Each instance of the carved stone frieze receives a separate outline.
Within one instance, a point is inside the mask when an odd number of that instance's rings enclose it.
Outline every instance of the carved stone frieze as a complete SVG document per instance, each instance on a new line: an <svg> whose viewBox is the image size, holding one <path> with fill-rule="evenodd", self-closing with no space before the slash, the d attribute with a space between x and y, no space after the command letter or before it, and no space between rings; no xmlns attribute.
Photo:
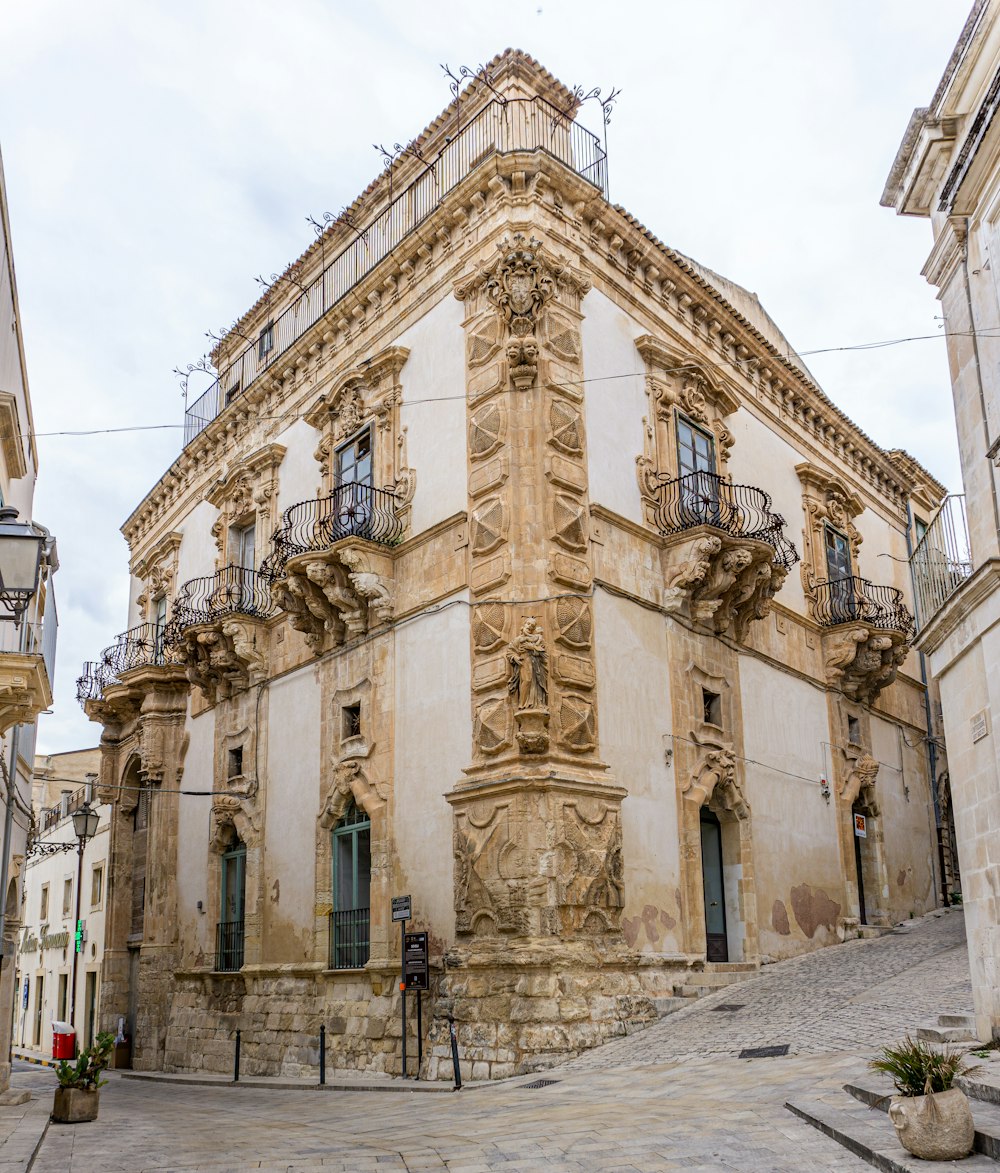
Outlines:
<svg viewBox="0 0 1000 1173"><path fill-rule="evenodd" d="M733 444L733 436L725 420L739 409L739 399L700 360L674 351L665 343L650 335L643 335L634 342L645 363L646 373L647 415L644 421L643 450L636 458L639 487L648 519L652 521L658 502L655 486L680 475L676 442L678 416L683 416L713 436L715 441L716 468L720 475L725 475L728 457Z"/></svg>
<svg viewBox="0 0 1000 1173"><path fill-rule="evenodd" d="M321 828L328 831L336 827L353 799L370 817L383 809L388 798L387 785L370 781L362 768L362 762L356 759L346 759L335 766L322 806L318 821Z"/></svg>
<svg viewBox="0 0 1000 1173"><path fill-rule="evenodd" d="M281 576L272 585L272 596L277 606L289 614L292 627L302 632L314 652L319 655L329 646L337 646L391 621L394 606L393 561L390 555L374 549L361 540L351 538L336 543L325 551L312 551L289 559Z"/></svg>
<svg viewBox="0 0 1000 1173"><path fill-rule="evenodd" d="M453 835L456 930L461 935L542 937L618 934L625 899L620 814L621 792L611 788L599 795L584 795L556 788L547 792L503 791L492 797L449 796L455 810Z"/></svg>
<svg viewBox="0 0 1000 1173"><path fill-rule="evenodd" d="M259 841L261 826L260 812L256 808L253 799L230 793L220 793L213 797L211 817L212 827L209 845L213 852L221 854L228 850L236 838L248 847L255 847Z"/></svg>
<svg viewBox="0 0 1000 1173"><path fill-rule="evenodd" d="M228 698L233 692L244 689L266 674L269 631L264 623L249 616L237 617L230 616L207 623L194 625L183 629L178 654L185 667L188 680L201 689L209 703Z"/></svg>
<svg viewBox="0 0 1000 1173"><path fill-rule="evenodd" d="M849 763L850 769L846 771L839 789L840 796L847 805L852 805L860 800L872 811L873 817L878 817L878 808L874 788L879 770L879 762L867 751L863 751L853 762Z"/></svg>
<svg viewBox="0 0 1000 1173"><path fill-rule="evenodd" d="M235 560L236 552L229 548L231 527L255 524L255 548L263 548L277 523L278 472L286 451L283 445L269 444L238 461L218 478L205 494L205 499L219 510L219 515L211 530L217 549L217 564L221 567Z"/></svg>
<svg viewBox="0 0 1000 1173"><path fill-rule="evenodd" d="M403 400L401 373L409 354L408 348L394 346L388 348L357 366L342 373L305 413L305 420L321 433L315 456L319 465L322 493L328 493L334 486L336 478L335 453L340 444L368 423L373 426L372 468L375 487L393 492L396 498L396 515L406 524L416 485L416 471L407 464L407 432L401 421L401 407Z"/></svg>
<svg viewBox="0 0 1000 1173"><path fill-rule="evenodd" d="M176 531L167 534L142 555L133 559L130 568L133 575L144 583L143 588L136 600L141 619L148 622L152 617L151 603L162 596L172 599L176 585L176 576L182 535Z"/></svg>
<svg viewBox="0 0 1000 1173"><path fill-rule="evenodd" d="M828 579L826 548L824 530L827 523L848 539L855 566L863 537L853 521L864 509L861 499L840 477L808 462L802 462L795 467L803 489L803 504L805 515L803 558L800 567L804 591L813 594L817 584Z"/></svg>
<svg viewBox="0 0 1000 1173"><path fill-rule="evenodd" d="M775 563L775 549L768 542L730 534L711 526L699 526L668 538L662 554L665 587L664 607L669 612L686 614L692 621L706 624L717 634L729 634L738 640L744 639L749 623L769 615L773 599L788 573L783 566Z"/></svg>
<svg viewBox="0 0 1000 1173"><path fill-rule="evenodd" d="M750 818L750 807L743 793L737 774L737 759L732 743L719 741L701 741L696 737L698 752L694 768L684 785L683 794L699 807L706 804L718 814L725 812L742 821Z"/></svg>
<svg viewBox="0 0 1000 1173"><path fill-rule="evenodd" d="M892 684L909 651L909 643L905 632L876 628L862 623L844 624L823 633L822 644L827 684L840 689L849 699L868 705L872 704L882 690Z"/></svg>

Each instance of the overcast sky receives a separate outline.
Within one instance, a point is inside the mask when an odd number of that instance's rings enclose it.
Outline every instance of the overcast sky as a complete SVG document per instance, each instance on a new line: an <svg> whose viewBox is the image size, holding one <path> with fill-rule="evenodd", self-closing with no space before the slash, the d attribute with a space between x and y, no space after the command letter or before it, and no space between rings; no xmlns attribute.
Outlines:
<svg viewBox="0 0 1000 1173"><path fill-rule="evenodd" d="M305 217L340 211L366 186L382 165L372 143L408 142L451 98L439 63L474 67L509 45L524 48L566 84L622 88L609 130L610 193L664 241L754 291L832 398L882 446L907 448L950 488L960 490L946 357L934 293L918 274L932 243L929 225L878 207L879 196L911 111L930 100L972 0L764 0L660 1L504 0L502 4L230 0L4 0L0 125L29 378L38 433L167 424L171 429L73 437L41 435L35 516L57 536L61 561L57 584L61 623L54 714L40 719L39 751L52 752L96 744L101 730L87 721L73 699L75 677L127 623L127 550L118 528L180 449L183 405L173 367L197 360L210 346L204 334L233 322L261 293L253 277L280 271L314 239ZM923 335L933 338L867 351L809 355L808 351Z"/></svg>

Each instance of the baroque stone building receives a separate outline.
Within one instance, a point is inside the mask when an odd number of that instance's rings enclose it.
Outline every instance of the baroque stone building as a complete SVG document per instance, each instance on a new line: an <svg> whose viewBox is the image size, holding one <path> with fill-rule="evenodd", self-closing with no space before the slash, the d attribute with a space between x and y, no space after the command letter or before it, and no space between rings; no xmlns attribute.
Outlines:
<svg viewBox="0 0 1000 1173"><path fill-rule="evenodd" d="M994 707L1000 711L1000 562L1000 339L1000 167L997 163L1000 123L996 117L1000 87L1000 3L976 0L929 105L913 112L880 201L900 214L927 217L934 241L922 274L937 289L945 325L964 491L945 498L915 547L911 561L920 625L919 644L940 687L949 771L978 1033L983 1040L1000 1037L1000 905L996 829L1000 813L1000 763L993 720Z"/></svg>
<svg viewBox="0 0 1000 1173"><path fill-rule="evenodd" d="M578 99L527 55L510 50L495 59L235 325L212 356L219 378L188 410L185 448L125 523L133 580L130 626L81 676L79 691L89 715L103 726L100 795L112 804L111 886L101 1012L128 1015L139 1067L228 1071L237 1026L250 1070L295 1073L316 1064L318 1026L326 1023L332 1063L370 1070L400 1071L399 939L389 900L410 893L414 928L429 933L432 985L425 1003L424 1075L443 1076L449 1011L475 1077L539 1068L654 1017L673 997L934 907L938 890L921 681L912 656L905 562L909 505L927 515L944 490L904 452L881 450L828 400L753 295L668 247L606 197L606 160L598 140L577 121Z"/></svg>

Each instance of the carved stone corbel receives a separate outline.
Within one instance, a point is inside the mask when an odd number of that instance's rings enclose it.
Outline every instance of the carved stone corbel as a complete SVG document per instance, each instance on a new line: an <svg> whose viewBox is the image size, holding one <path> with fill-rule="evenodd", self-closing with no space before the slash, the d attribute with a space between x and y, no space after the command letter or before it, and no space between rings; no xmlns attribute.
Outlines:
<svg viewBox="0 0 1000 1173"><path fill-rule="evenodd" d="M766 541L729 534L715 527L702 525L669 537L661 555L665 587L663 605L667 612L685 614L692 622L706 624L717 634L729 634L741 641L750 623L766 616L787 572L783 566L775 562L775 548Z"/></svg>

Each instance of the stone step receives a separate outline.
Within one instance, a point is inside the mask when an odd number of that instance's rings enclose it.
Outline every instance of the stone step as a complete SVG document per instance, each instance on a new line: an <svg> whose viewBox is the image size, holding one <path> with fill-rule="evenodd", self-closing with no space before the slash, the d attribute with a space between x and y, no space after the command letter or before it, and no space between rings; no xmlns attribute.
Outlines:
<svg viewBox="0 0 1000 1173"><path fill-rule="evenodd" d="M1000 1105L1000 1070L995 1070L1000 1064L988 1064L984 1062L980 1071L973 1075L956 1078L956 1084L962 1087L970 1097L985 1103ZM973 1055L971 1062L977 1062Z"/></svg>
<svg viewBox="0 0 1000 1173"><path fill-rule="evenodd" d="M995 1160L1000 1160L1000 1106L971 1097L970 1104L975 1124L975 1151ZM890 1082L871 1079L859 1079L844 1085L844 1090L860 1103L884 1113L888 1111L889 1097L894 1090Z"/></svg>
<svg viewBox="0 0 1000 1173"><path fill-rule="evenodd" d="M677 996L671 997L655 997L651 999L658 1016L663 1017L668 1015L683 1007L691 1004L690 998Z"/></svg>
<svg viewBox="0 0 1000 1173"><path fill-rule="evenodd" d="M697 971L687 975L684 980L683 985L717 989L732 985L744 980L751 974L746 971Z"/></svg>
<svg viewBox="0 0 1000 1173"><path fill-rule="evenodd" d="M976 1036L968 1027L960 1026L947 1026L930 1025L917 1028L916 1036L918 1041L939 1044L953 1044L977 1042Z"/></svg>
<svg viewBox="0 0 1000 1173"><path fill-rule="evenodd" d="M963 1027L975 1033L976 1026L975 1016L967 1014L946 1014L938 1015L937 1025L943 1027Z"/></svg>
<svg viewBox="0 0 1000 1173"><path fill-rule="evenodd" d="M845 1092L835 1092L828 1095L802 1098L784 1103L787 1110L841 1144L845 1148L884 1173L926 1173L931 1167L928 1163L912 1156L902 1148L891 1124L885 1114L875 1112ZM986 1155L976 1152L959 1164L964 1173L997 1173L997 1163Z"/></svg>

